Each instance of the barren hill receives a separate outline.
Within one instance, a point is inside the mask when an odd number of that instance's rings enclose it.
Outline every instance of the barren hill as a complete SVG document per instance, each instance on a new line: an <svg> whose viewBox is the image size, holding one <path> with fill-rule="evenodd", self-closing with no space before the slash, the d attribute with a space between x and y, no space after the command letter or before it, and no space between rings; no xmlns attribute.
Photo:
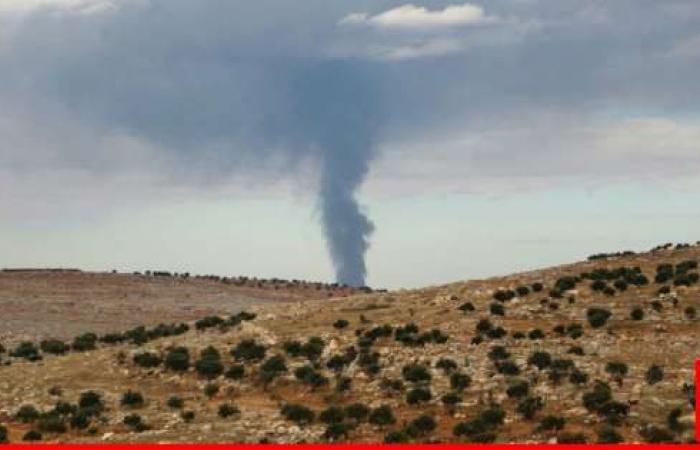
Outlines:
<svg viewBox="0 0 700 450"><path fill-rule="evenodd" d="M86 272L74 269L5 269L0 272L0 309L3 319L0 329L0 342L14 343L24 339L38 340L48 338L68 339L85 332L105 333L125 330L134 326L195 320L208 315L236 313L252 305L349 295L357 290L334 285L299 281L252 279L245 278L197 277L159 272L143 274L129 274Z"/></svg>
<svg viewBox="0 0 700 450"><path fill-rule="evenodd" d="M589 442L692 441L693 361L700 356L700 292L698 285L699 246L666 246L644 254L600 255L586 262L508 276L408 291L361 293L345 297L324 298L269 291L269 296L238 298L234 287L205 281L147 280L132 275L63 274L55 297L40 293L47 274L0 274L3 324L36 318L39 328L49 322L55 331L70 319L63 313L88 298L71 288L71 277L96 277L99 287L90 298L91 309L81 310L75 330L97 332L64 342L52 341L8 345L0 372L0 419L14 441L24 437L55 441L245 441L249 442L352 441ZM101 328L100 316L108 312L124 318L122 333L114 333L116 320ZM25 299L38 306L32 310L5 309L6 304L18 305ZM51 300L61 298L61 316L52 316ZM151 326L195 319L186 326ZM280 294L287 301L247 301L251 299L276 300ZM141 321L149 328L130 328Z"/></svg>

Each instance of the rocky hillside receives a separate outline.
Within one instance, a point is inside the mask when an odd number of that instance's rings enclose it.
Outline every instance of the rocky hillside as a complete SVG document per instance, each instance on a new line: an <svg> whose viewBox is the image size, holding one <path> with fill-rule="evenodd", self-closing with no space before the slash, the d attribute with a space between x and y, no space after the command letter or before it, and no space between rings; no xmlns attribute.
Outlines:
<svg viewBox="0 0 700 450"><path fill-rule="evenodd" d="M362 293L346 297L249 304L243 314L209 314L184 324L136 327L117 333L84 333L70 340L47 339L6 344L0 359L0 439L18 440L129 442L199 441L296 442L336 441L389 442L684 442L693 440L694 410L693 362L700 357L700 291L698 285L699 245L663 246L642 254L597 255L586 262L509 276L409 291ZM3 311L3 321L13 321L13 314Z"/></svg>

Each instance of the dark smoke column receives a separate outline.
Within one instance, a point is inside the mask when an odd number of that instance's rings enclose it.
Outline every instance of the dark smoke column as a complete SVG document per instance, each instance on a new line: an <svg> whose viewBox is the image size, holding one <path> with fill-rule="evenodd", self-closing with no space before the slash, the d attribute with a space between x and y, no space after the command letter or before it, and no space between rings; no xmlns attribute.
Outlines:
<svg viewBox="0 0 700 450"><path fill-rule="evenodd" d="M365 254L369 246L369 238L374 228L373 224L361 211L355 197L355 192L364 180L368 169L368 159L356 157L349 151L343 154L327 154L321 179L320 200L323 225L330 254L335 268L337 282L358 287L365 285L366 270Z"/></svg>
<svg viewBox="0 0 700 450"><path fill-rule="evenodd" d="M355 196L358 189L364 181L375 154L374 141L378 115L376 107L375 87L370 78L371 69L363 63L351 60L320 61L303 71L294 89L294 112L300 128L295 132L303 134L303 140L317 152L321 170L319 200L323 228L338 282L353 286L364 286L366 275L365 253L369 247L369 239L374 227L371 221L363 214Z"/></svg>

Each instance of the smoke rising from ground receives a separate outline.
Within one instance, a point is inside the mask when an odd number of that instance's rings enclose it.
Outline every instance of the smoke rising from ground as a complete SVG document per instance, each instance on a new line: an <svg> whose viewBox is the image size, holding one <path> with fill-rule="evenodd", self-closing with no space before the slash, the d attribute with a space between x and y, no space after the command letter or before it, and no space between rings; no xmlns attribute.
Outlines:
<svg viewBox="0 0 700 450"><path fill-rule="evenodd" d="M299 130L317 152L320 163L319 207L328 249L335 269L337 282L355 286L364 286L366 274L365 253L369 247L369 238L375 226L362 211L356 199L357 190L365 179L375 152L375 134L379 119L378 104L370 69L340 60L324 62L302 71L299 82L294 84L293 114L298 117Z"/></svg>

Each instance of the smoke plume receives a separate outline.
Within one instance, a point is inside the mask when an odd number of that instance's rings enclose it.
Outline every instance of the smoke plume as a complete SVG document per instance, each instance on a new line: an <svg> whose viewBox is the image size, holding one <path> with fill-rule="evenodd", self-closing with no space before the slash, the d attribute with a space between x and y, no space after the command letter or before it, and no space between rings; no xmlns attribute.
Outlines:
<svg viewBox="0 0 700 450"><path fill-rule="evenodd" d="M374 138L379 119L376 97L370 68L338 60L320 63L302 72L299 82L294 84L293 112L299 119L299 130L317 153L320 164L319 208L328 249L335 269L337 282L354 286L364 286L366 274L365 254L369 246L369 239L374 227L357 202L356 193L366 177L370 163L375 154Z"/></svg>

